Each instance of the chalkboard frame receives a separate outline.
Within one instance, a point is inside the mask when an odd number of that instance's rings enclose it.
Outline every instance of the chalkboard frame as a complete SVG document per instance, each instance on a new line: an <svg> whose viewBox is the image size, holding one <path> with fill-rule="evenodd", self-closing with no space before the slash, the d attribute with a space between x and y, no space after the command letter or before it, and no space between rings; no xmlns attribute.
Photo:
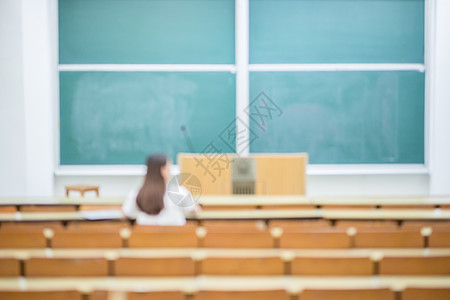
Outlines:
<svg viewBox="0 0 450 300"><path fill-rule="evenodd" d="M425 69L424 64L417 64L421 66L417 67L413 67L416 68L419 72L419 69ZM403 165L398 165L399 168L406 166L406 164L402 164ZM247 65L247 70L253 66L251 65ZM61 67L63 68L66 66L64 65L60 65L60 69ZM377 168L383 165L381 165L381 164L377 164ZM393 166L384 166L387 168L391 168ZM402 66L395 64L398 66L396 67L402 68ZM395 67L397 66L392 66L393 69L397 68ZM420 164L416 166L421 166L424 164ZM412 172L410 171L404 171L407 172ZM90 66L85 66L88 67L92 67ZM83 66L82 69L80 70L83 70ZM235 29L238 30L238 29L239 28ZM364 69L364 68L365 67L361 68ZM69 68L70 70L70 65ZM300 69L299 71L301 71ZM370 167L369 165L368 167ZM344 67L345 69L345 66ZM426 132L425 133L426 135Z"/></svg>

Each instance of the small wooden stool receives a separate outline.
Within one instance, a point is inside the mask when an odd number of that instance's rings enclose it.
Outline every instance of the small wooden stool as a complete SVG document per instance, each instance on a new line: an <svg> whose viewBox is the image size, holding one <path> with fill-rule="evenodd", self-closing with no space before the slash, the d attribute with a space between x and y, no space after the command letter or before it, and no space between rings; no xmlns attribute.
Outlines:
<svg viewBox="0 0 450 300"><path fill-rule="evenodd" d="M84 197L84 193L87 191L95 191L97 195L98 198L99 196L99 186L78 185L72 185L74 186L65 186L66 191L66 195L68 198L69 194L69 191L76 191L80 192L82 197Z"/></svg>

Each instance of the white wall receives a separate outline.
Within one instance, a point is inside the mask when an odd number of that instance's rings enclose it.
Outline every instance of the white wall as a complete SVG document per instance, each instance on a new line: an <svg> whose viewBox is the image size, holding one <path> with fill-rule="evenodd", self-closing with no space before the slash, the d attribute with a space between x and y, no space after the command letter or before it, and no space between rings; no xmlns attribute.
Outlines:
<svg viewBox="0 0 450 300"><path fill-rule="evenodd" d="M5 196L14 196L23 195L26 189L26 161L25 128L23 78L22 68L23 64L22 45L22 8L21 1L13 0L0 0L0 146L0 195Z"/></svg>
<svg viewBox="0 0 450 300"><path fill-rule="evenodd" d="M56 13L56 7L52 7L53 0L22 0L23 74L24 92L26 155L27 196L53 196L53 173L54 167L53 126L57 126L53 123L55 96L55 74L57 70L57 64L55 46L51 40L54 27L51 16Z"/></svg>
<svg viewBox="0 0 450 300"><path fill-rule="evenodd" d="M371 195L375 196L382 195L389 195L393 196L398 195L408 196L419 195L428 195L429 191L429 175L325 175L307 176L307 195L312 196L350 196ZM100 186L100 194L104 196L126 196L131 189L138 188L142 181L142 176L59 176L55 178L55 195L64 195L65 191L64 186L72 184L94 184Z"/></svg>
<svg viewBox="0 0 450 300"><path fill-rule="evenodd" d="M51 58L54 54L53 47L50 43L50 1L44 0L0 0L0 139L1 143L0 158L0 196L53 196L53 168L53 134L51 130L53 113L54 81L51 76L52 68L56 73L56 63L52 67Z"/></svg>
<svg viewBox="0 0 450 300"><path fill-rule="evenodd" d="M54 176L57 134L57 90L58 86L57 71L57 46L55 42L56 24L56 0L0 0L0 45L9 45L0 47L0 138L0 196L40 196L63 195L65 185L82 183L97 184L101 186L101 194L107 196L123 196L132 188L138 186L142 180L141 176ZM405 195L450 194L450 117L450 64L450 0L437 0L437 15L434 19L436 31L432 68L428 70L433 77L430 113L433 117L430 129L429 154L431 176L424 174L358 175L312 175L307 178L309 195Z"/></svg>

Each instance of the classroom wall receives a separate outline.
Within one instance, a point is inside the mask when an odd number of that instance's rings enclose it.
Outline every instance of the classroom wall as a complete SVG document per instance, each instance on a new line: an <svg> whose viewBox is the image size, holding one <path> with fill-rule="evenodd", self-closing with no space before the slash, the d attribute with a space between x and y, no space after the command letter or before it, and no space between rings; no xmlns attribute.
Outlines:
<svg viewBox="0 0 450 300"><path fill-rule="evenodd" d="M26 130L27 156L27 196L44 196L53 193L54 149L53 145L54 135L54 122L53 117L56 112L56 76L55 67L57 63L57 51L52 42L56 37L56 32L52 23L52 17L56 12L56 6L53 0L40 1L30 0L22 0L22 12L23 54L24 66L23 70Z"/></svg>
<svg viewBox="0 0 450 300"><path fill-rule="evenodd" d="M0 0L0 46L0 79L0 139L1 143L0 152L0 195L7 196L22 195L26 182L26 164L25 160L26 156L24 108L23 79L22 34L22 27L21 23L22 9L21 1L11 0Z"/></svg>
<svg viewBox="0 0 450 300"><path fill-rule="evenodd" d="M0 152L0 196L47 196L53 194L54 146L53 117L56 110L55 104L56 88L56 50L51 42L52 31L50 26L52 9L56 9L55 2L51 0L0 0L0 6L0 51L1 55L0 82L0 119L1 125L0 138L2 146Z"/></svg>
<svg viewBox="0 0 450 300"><path fill-rule="evenodd" d="M2 143L0 150L0 197L9 196L41 196L64 195L64 185L81 183L100 184L101 194L107 196L121 196L140 184L142 177L133 175L125 176L112 175L106 176L92 176L54 175L56 157L58 156L57 115L58 108L57 87L56 0L0 0L0 44L10 46L0 48L0 139ZM425 174L312 175L307 176L307 195L424 195L428 194L441 195L450 195L450 137L450 120L447 115L450 110L450 46L448 38L450 31L450 0L436 0L437 16L434 24L436 28L436 47L432 53L433 61L429 74L433 77L432 94L430 101L430 132L427 153L431 175Z"/></svg>
<svg viewBox="0 0 450 300"><path fill-rule="evenodd" d="M307 177L307 196L351 196L370 195L374 196L381 195L429 195L429 175L325 175L311 175ZM96 184L100 186L100 194L104 196L124 196L128 194L131 189L138 189L142 181L142 176L59 176L55 178L55 195L64 195L65 191L63 186L71 184Z"/></svg>

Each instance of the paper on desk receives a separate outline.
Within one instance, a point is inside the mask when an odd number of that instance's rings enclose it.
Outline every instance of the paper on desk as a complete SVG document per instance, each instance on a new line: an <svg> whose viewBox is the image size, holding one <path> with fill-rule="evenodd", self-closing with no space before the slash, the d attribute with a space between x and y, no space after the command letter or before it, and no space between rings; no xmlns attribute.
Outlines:
<svg viewBox="0 0 450 300"><path fill-rule="evenodd" d="M81 214L83 218L90 220L95 220L114 219L120 219L124 217L124 216L121 210L91 210L89 211L81 211Z"/></svg>

